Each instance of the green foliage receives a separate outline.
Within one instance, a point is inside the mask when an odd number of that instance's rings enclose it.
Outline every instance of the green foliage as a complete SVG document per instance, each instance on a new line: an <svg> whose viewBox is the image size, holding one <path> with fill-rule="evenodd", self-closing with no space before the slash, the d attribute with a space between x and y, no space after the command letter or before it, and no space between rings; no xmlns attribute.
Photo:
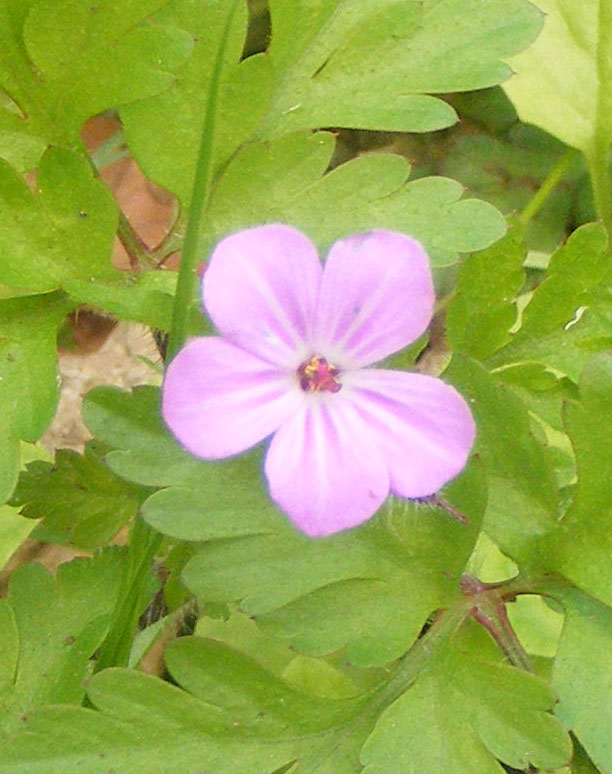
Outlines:
<svg viewBox="0 0 612 774"><path fill-rule="evenodd" d="M19 515L19 510L8 505L1 505L0 510L0 572L4 567L11 556L20 546L36 526L36 522ZM39 460L49 460L50 456L41 446L21 443L22 467L27 463ZM5 472L14 472L9 464L4 468ZM17 445L16 452L21 451Z"/></svg>
<svg viewBox="0 0 612 774"><path fill-rule="evenodd" d="M166 0L96 0L95 4L87 4L74 0L4 0L0 5L0 42L4 57L0 65L0 87L11 98L0 110L0 155L12 162L21 170L33 167L48 144L80 148L80 128L84 120L107 109L163 90L173 83L172 71L191 53L191 38L181 30L146 23L147 18L164 4Z"/></svg>
<svg viewBox="0 0 612 774"><path fill-rule="evenodd" d="M0 231L0 247L4 254L0 269L0 281L13 287L38 293L51 291L63 286L67 280L74 279L91 282L109 279L117 273L111 267L109 257L116 224L117 212L112 196L100 180L94 179L91 169L82 158L71 152L52 147L41 160L37 178L38 196L30 190L20 175L6 163L0 163L0 212L3 224ZM87 249L75 249L75 245L87 245Z"/></svg>
<svg viewBox="0 0 612 774"><path fill-rule="evenodd" d="M12 733L27 720L27 714L35 707L49 703L80 704L85 694L83 681L89 673L89 660L104 636L123 572L122 553L117 549L108 549L92 559L78 559L59 567L56 580L41 566L35 563L25 565L14 572L10 582L8 597L0 602L2 665L0 669L0 729L4 734Z"/></svg>
<svg viewBox="0 0 612 774"><path fill-rule="evenodd" d="M54 578L36 563L15 570L0 608L0 771L14 774L151 771L166 774L385 774L396 771L501 774L502 766L581 774L611 773L612 609L611 541L612 289L609 244L612 216L607 153L612 136L610 49L612 14L607 0L582 5L566 0L274 0L0 0L0 500L9 498L19 474L21 441L36 441L45 430L58 403L56 337L67 313L84 304L179 336L211 332L196 302L196 265L226 233L265 222L290 222L312 237L323 257L336 238L378 227L406 232L422 242L431 258L440 302L430 331L384 365L434 372L450 360L443 377L470 401L478 431L474 458L433 503L389 500L366 525L314 541L301 535L270 501L262 474L262 449L218 463L194 459L173 440L160 417L158 388L96 389L85 399L84 418L95 439L82 455L66 450L21 472L14 500L0 509L0 565L5 562L34 524L38 539L94 551L128 525L128 546L62 564ZM177 219L161 246L142 247L95 168L111 159L106 150L89 159L81 135L85 119L108 110L120 115L123 131L109 144L178 198ZM590 210L579 188L584 167L544 130L585 153L600 224L583 225L556 249ZM182 247L188 213L190 224L180 280L170 271L148 271ZM132 271L120 274L110 262L116 232L129 247ZM161 679L137 671L151 646L165 648ZM542 129L521 125L500 88L459 95L505 81L516 70L505 87L521 117ZM456 123L456 110L467 121L434 139L425 133ZM521 211L510 229L496 208ZM449 517L453 509L470 518L467 526Z"/></svg>
<svg viewBox="0 0 612 774"><path fill-rule="evenodd" d="M564 724L575 733L596 766L603 772L612 771L612 739L610 735L612 720L612 706L609 699L612 689L612 610L576 590L568 590L559 596L566 609L566 619L553 672L553 685L559 696L559 703L555 711ZM594 767L584 760L582 764L585 772L594 772Z"/></svg>
<svg viewBox="0 0 612 774"><path fill-rule="evenodd" d="M177 72L176 85L158 96L136 102L122 108L121 115L127 139L143 169L160 184L178 196L185 210L189 203L193 181L193 169L200 141L206 100L213 76L218 45L232 4L203 0L174 0L165 3L154 18L156 24L177 26L188 32L195 42L194 52ZM235 18L223 56L224 67L221 84L221 98L217 119L217 132L222 139L216 147L215 166L220 168L254 132L267 107L271 81L271 75L268 56L259 55L240 61L246 30L246 6L242 3Z"/></svg>
<svg viewBox="0 0 612 774"><path fill-rule="evenodd" d="M274 137L295 129L326 126L343 126L402 131L432 131L455 123L455 112L443 102L426 94L482 88L505 80L511 73L498 59L527 46L540 30L541 19L535 8L526 3L503 0L488 0L485 4L460 0L430 1L425 3L376 0L358 5L344 0L306 2L290 0L272 0L271 9L273 34L270 49L275 78L275 87L262 132Z"/></svg>
<svg viewBox="0 0 612 774"><path fill-rule="evenodd" d="M3 415L0 421L0 449L6 454L2 462L0 478L0 498L5 501L13 490L19 468L19 439L33 442L38 439L53 416L58 395L56 341L57 330L69 307L63 297L56 293L42 295L0 300L0 403L3 408Z"/></svg>
<svg viewBox="0 0 612 774"><path fill-rule="evenodd" d="M565 422L576 456L578 479L571 506L564 518L560 529L551 539L549 550L553 554L556 568L578 585L608 604L612 604L612 569L610 565L610 553L612 549L612 535L610 529L610 521L612 514L612 450L608 431L612 420L612 357L607 353L597 357L584 369L579 382L580 401L569 402L565 409Z"/></svg>
<svg viewBox="0 0 612 774"><path fill-rule="evenodd" d="M214 602L240 601L242 609L256 616L261 626L292 641L296 648L317 656L347 645L350 659L356 663L383 664L402 654L416 637L430 613L457 597L457 581L473 546L485 502L477 466L449 486L446 498L472 520L469 530L436 508L396 502L381 511L377 522L356 531L313 542L297 533L270 502L261 480L258 454L212 464L195 460L178 448L159 422L157 391L143 387L130 395L102 387L87 397L84 414L90 430L116 449L107 456L108 465L119 474L141 484L167 487L149 497L143 507L143 516L152 527L175 538L209 542L203 552L190 561L183 574L186 585L204 600ZM405 610L401 619L395 615L396 608ZM418 598L411 591L418 586Z"/></svg>
<svg viewBox="0 0 612 774"><path fill-rule="evenodd" d="M491 133L472 121L454 131L443 145L436 171L459 181L468 188L466 194L486 200L510 217L527 207L549 173L562 159L566 150L562 144L543 132L521 124L516 120L509 126ZM576 216L573 210L584 172L581 164L574 163L564 177L562 185L558 185L525 229L525 240L531 250L548 254L555 250L565 236L568 220ZM480 93L488 95L489 102L482 101L490 109L483 115L478 115L479 122L496 117L500 111L491 89ZM465 115L464 103L460 102L457 106L461 116Z"/></svg>
<svg viewBox="0 0 612 774"><path fill-rule="evenodd" d="M489 248L470 257L462 267L458 280L456 294L449 308L446 321L448 342L454 351L479 359L483 361L511 339L510 330L516 320L517 312L514 300L524 282L524 273L522 269L525 253L520 231L516 228Z"/></svg>
<svg viewBox="0 0 612 774"><path fill-rule="evenodd" d="M612 342L612 324L609 301L612 266L605 230L598 224L590 224L576 230L565 245L552 256L544 281L536 288L522 314L520 328L507 346L491 359L491 364L497 366L511 362L530 361L538 362L577 381L582 369L598 350L606 349Z"/></svg>
<svg viewBox="0 0 612 774"><path fill-rule="evenodd" d="M434 178L405 185L409 167L398 158L381 156L359 159L322 178L333 154L333 137L294 131L328 125L361 125L348 116L378 116L374 129L388 128L388 115L405 115L396 109L397 67L415 68L414 34L436 62L449 43L441 29L442 15L453 9L425 8L411 0L377 0L357 11L347 3L328 4L317 11L279 4L272 9L275 34L269 55L238 61L244 36L244 13L236 16L224 54L213 148L215 173L213 196L201 243L203 251L225 234L250 224L281 221L301 227L324 248L338 237L377 226L407 231L425 243L435 264L444 265L455 261L457 252L482 248L503 235L504 226L495 209L475 200L457 202L463 190L452 180ZM186 215L207 90L213 76L217 47L232 8L199 0L174 0L155 18L185 28L199 40L204 35L208 45L197 44L195 54L179 72L177 85L166 93L121 109L129 145L148 175L178 195ZM471 88L472 79L502 79L507 72L496 57L508 46L524 46L540 25L539 15L525 3L491 0L475 49L472 24L463 29L465 48L453 65L457 68L451 77ZM299 100L299 89L309 88L311 61L333 54L325 68L338 72L329 82L348 97L347 120L319 117L323 105L341 109L341 98L314 93L312 108L286 111L282 104L290 91L292 104ZM375 77L382 78L388 87L367 89L368 95L347 93L340 74L355 63L349 49L339 48L349 30L354 30L356 47L374 36ZM403 100L419 105L417 114L406 108L406 120L421 120L443 126L454 121L454 111L443 102L402 88ZM503 5L511 9L509 26L501 30L493 21ZM270 97L270 109L263 123L274 127L272 133L257 129ZM286 71L288 50L303 56ZM313 39L325 26L325 51ZM394 57L391 70L381 53L386 47ZM373 99L381 106L379 114L368 109ZM432 79L432 90L446 90ZM335 63L337 53L349 61ZM307 28L300 20L307 13ZM299 29L299 44L292 39ZM419 61L418 79L424 72ZM286 118L278 121L279 109ZM439 54L429 49L439 45ZM251 144L254 138L267 141Z"/></svg>
<svg viewBox="0 0 612 774"><path fill-rule="evenodd" d="M485 530L499 545L505 553L530 565L542 566L538 548L540 538L556 525L558 516L558 494L551 461L547 452L531 433L529 418L525 405L481 366L467 358L455 356L445 375L469 399L478 430L476 448L485 466L489 488L489 496L484 523Z"/></svg>
<svg viewBox="0 0 612 774"><path fill-rule="evenodd" d="M43 519L33 535L37 539L62 544L69 544L85 550L93 550L110 542L120 529L136 516L143 494L143 490L126 482L114 475L104 463L94 447L90 443L83 455L71 450L58 450L54 463L42 462L32 462L21 477L10 504L20 507L22 515L35 519Z"/></svg>
<svg viewBox="0 0 612 774"><path fill-rule="evenodd" d="M504 86L522 120L539 126L567 143L585 152L590 150L598 133L602 132L612 142L612 66L608 58L598 54L609 46L612 34L612 14L607 0L596 0L588 4L573 3L569 0L537 0L537 5L546 15L543 32L529 49L508 61L516 74Z"/></svg>
<svg viewBox="0 0 612 774"><path fill-rule="evenodd" d="M269 535L248 534L246 525L242 539L210 543L188 563L183 574L186 585L203 599L213 601L239 601L241 609L253 616L265 631L289 640L298 651L315 656L325 655L345 646L350 663L370 666L386 663L401 655L415 639L430 613L457 600L459 575L473 546L474 537L484 504L476 470L467 473L450 486L446 495L454 506L468 514L473 521L472 528L467 530L436 508L395 503L375 520L359 530L316 541L309 541L281 524ZM157 499L166 493L160 493L145 506L145 515ZM173 512L168 505L166 517L169 522ZM200 521L206 520L205 511L200 514Z"/></svg>
<svg viewBox="0 0 612 774"><path fill-rule="evenodd" d="M135 276L124 273L115 272L113 278L106 282L86 280L72 279L65 285L72 299L81 304L86 304L95 308L99 308L122 319L140 323L162 330L169 330L170 326L173 298L176 286L177 275L173 272L162 271L158 272L148 272ZM193 329L198 329L195 321Z"/></svg>
<svg viewBox="0 0 612 774"><path fill-rule="evenodd" d="M448 178L432 177L406 182L411 167L398 156L387 154L363 156L341 165L321 178L321 173L330 163L333 150L332 137L326 133L295 133L281 139L245 147L220 179L211 202L211 242L240 227L263 222L290 222L310 235L325 250L338 238L374 227L388 228L409 233L424 243L433 265L444 265L456 262L458 252L480 249L502 236L506 225L492 206L474 199L461 199L462 187ZM262 180L266 182L267 197L261 197Z"/></svg>
<svg viewBox="0 0 612 774"><path fill-rule="evenodd" d="M491 657L489 643L469 643L470 647L460 640L443 652L422 677L383 714L362 752L365 774L384 774L391 770L401 770L411 774L427 771L442 771L449 774L501 774L502 770L494 757L516 768L525 769L531 765L548 769L556 768L567 762L571 755L571 742L548 712L554 703L554 696L545 682L529 674L500 663ZM406 744L407 739L419 739L419 745Z"/></svg>
<svg viewBox="0 0 612 774"><path fill-rule="evenodd" d="M271 774L292 763L295 774L349 774L360 771L359 754L368 771L387 771L407 766L406 753L430 755L423 763L435 764L444 750L461 749L461 754L448 760L450 774L472 771L502 771L494 758L499 755L505 762L526 762L525 745L531 751L528 758L557 767L569 759L571 742L547 711L554 701L549 689L537 678L501 664L485 641L452 639L452 625L443 640L431 642L438 674L422 669L418 651L392 671L387 682L373 692L352 699L330 700L298 691L251 660L220 643L195 637L181 638L167 650L167 666L175 681L188 692L133 671L109 669L90 680L87 695L99 711L56 706L31 714L0 759L7 774L69 773L84 768L93 774L130 768L159 772L208 772L216 774L230 770L243 774ZM430 717L421 711L442 689L441 703L450 709L449 700L455 704L455 711L438 715L435 724L417 725ZM397 718L407 730L413 723L416 733L397 736ZM469 745L466 751L466 718L469 724ZM421 750L423 737L433 744ZM171 734L173 746L163 742ZM537 728L538 738L534 747L533 733ZM418 714L409 709L416 703ZM476 707L476 696L484 701Z"/></svg>

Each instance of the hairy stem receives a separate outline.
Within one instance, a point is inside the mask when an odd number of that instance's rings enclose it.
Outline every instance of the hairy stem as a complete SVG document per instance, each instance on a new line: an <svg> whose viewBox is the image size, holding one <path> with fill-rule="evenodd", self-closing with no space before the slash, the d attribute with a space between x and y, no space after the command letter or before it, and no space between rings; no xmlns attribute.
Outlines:
<svg viewBox="0 0 612 774"><path fill-rule="evenodd" d="M233 0L220 41L203 118L203 127L196 165L194 180L188 214L187 226L182 250L180 267L168 345L168 358L172 358L184 343L188 333L188 325L190 309L194 299L197 279L198 248L201 225L209 203L213 179L214 165L214 149L216 122L216 110L225 50L230 31L240 0Z"/></svg>
<svg viewBox="0 0 612 774"><path fill-rule="evenodd" d="M517 637L509 621L506 610L504 599L495 597L482 600L473 614L475 619L487 629L510 663L514 666L529 672L535 672L530 659Z"/></svg>

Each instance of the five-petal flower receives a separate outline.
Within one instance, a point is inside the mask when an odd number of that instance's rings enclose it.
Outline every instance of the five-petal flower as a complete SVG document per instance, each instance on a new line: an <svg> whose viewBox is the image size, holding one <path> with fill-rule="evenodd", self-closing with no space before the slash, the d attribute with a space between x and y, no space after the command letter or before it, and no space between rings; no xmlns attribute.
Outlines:
<svg viewBox="0 0 612 774"><path fill-rule="evenodd" d="M266 455L265 472L272 498L302 531L311 536L327 535L360 524L372 516L390 492L405 498L421 498L434 493L464 468L476 433L468 406L456 390L439 379L415 373L368 367L411 343L424 332L433 314L434 293L428 258L420 244L406 235L380 229L337 241L323 267L313 245L302 233L286 225L265 225L229 235L216 246L203 278L203 304L221 336L196 338L188 342L168 366L163 387L163 417L174 435L194 455L209 460L235 456L273 435Z"/></svg>

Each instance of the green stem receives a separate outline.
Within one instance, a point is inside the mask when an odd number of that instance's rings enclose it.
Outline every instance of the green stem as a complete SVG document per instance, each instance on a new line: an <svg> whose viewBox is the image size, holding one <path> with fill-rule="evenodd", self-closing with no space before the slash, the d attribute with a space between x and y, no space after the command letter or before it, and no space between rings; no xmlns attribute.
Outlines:
<svg viewBox="0 0 612 774"><path fill-rule="evenodd" d="M147 246L136 232L123 212L119 209L118 223L117 228L117 234L129 257L134 264L133 268L136 269L144 267L153 269L157 268L157 263L154 258L150 253Z"/></svg>
<svg viewBox="0 0 612 774"><path fill-rule="evenodd" d="M134 229L126 216L117 204L118 215L117 234L129 257L134 264L131 268L136 271L144 266L147 268L157 268L156 261L149 251L147 246ZM78 149L89 165L95 178L102 180L100 171L94 160L88 152L84 144L81 143Z"/></svg>
<svg viewBox="0 0 612 774"><path fill-rule="evenodd" d="M594 134L589 145L585 151L592 186L595 209L609 236L612 237L612 199L610 189L609 164L610 133L610 118L612 107L606 86L612 77L612 69L610 65L609 54L612 43L612 9L609 3L599 3L597 13L597 34L596 57L598 83Z"/></svg>
<svg viewBox="0 0 612 774"><path fill-rule="evenodd" d="M479 591L474 585L474 591L441 614L428 630L401 659L396 669L388 681L373 690L364 703L360 712L334 738L333 744L327 738L313 753L308 763L300 768L301 774L318 774L329 769L329 761L335 758L342 759L342 748L353 746L355 737L367 735L367 728L373 726L382 711L409 689L412 684L427 671L448 645L455 633L469 616L479 608L489 603L496 606L520 594L538 593L556 597L569 583L559 576L547 576L543 578L519 577L506 582L488 586L482 583ZM506 624L499 623L504 629L504 651L512 663L532 670L525 653L525 663L521 663L524 652L514 634L507 631Z"/></svg>
<svg viewBox="0 0 612 774"><path fill-rule="evenodd" d="M197 280L197 273L199 238L202 220L210 200L214 168L214 146L216 122L216 108L226 46L235 14L240 4L240 0L233 0L219 44L205 108L203 127L196 165L195 174L188 214L188 218L174 303L172 321L168 345L168 356L170 360L183 345L187 337L190 311L195 295Z"/></svg>
<svg viewBox="0 0 612 774"><path fill-rule="evenodd" d="M567 171L578 152L571 147L559 160L551 170L536 193L528 203L518 217L518 222L525 226L536 216L539 211L546 202Z"/></svg>
<svg viewBox="0 0 612 774"><path fill-rule="evenodd" d="M594 138L590 148L585 152L591 181L595 209L598 217L602 222L610 236L612 234L612 199L610 189L610 180L608 168L608 158L609 144L607 138L599 135Z"/></svg>
<svg viewBox="0 0 612 774"><path fill-rule="evenodd" d="M154 558L162 539L162 535L152 530L141 518L137 517L130 536L128 569L112 616L109 631L100 649L95 671L114 666L127 666L134 636L137 630L139 616L147 601L145 596L151 580L151 570Z"/></svg>
<svg viewBox="0 0 612 774"><path fill-rule="evenodd" d="M494 596L481 600L474 614L475 619L484 626L490 633L508 660L512 665L529 672L535 672L530 659L515 633L507 616L504 598Z"/></svg>

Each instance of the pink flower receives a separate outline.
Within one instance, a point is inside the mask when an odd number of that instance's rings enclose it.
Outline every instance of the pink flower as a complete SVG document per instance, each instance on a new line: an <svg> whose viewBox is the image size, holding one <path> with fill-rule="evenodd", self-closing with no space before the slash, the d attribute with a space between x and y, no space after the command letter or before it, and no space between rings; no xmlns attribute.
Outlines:
<svg viewBox="0 0 612 774"><path fill-rule="evenodd" d="M405 498L420 498L433 494L464 468L474 437L474 423L464 399L451 387L435 377L368 367L408 345L424 332L433 313L434 293L427 255L418 242L403 234L379 230L336 241L323 267L314 246L301 232L284 225L266 225L231 234L216 246L203 279L203 305L222 336L191 339L167 368L163 391L163 417L175 436L195 456L210 460L237 455L272 435L265 459L265 471L272 499L286 512L299 529L311 536L328 535L357 525L372 517L390 492Z"/></svg>

